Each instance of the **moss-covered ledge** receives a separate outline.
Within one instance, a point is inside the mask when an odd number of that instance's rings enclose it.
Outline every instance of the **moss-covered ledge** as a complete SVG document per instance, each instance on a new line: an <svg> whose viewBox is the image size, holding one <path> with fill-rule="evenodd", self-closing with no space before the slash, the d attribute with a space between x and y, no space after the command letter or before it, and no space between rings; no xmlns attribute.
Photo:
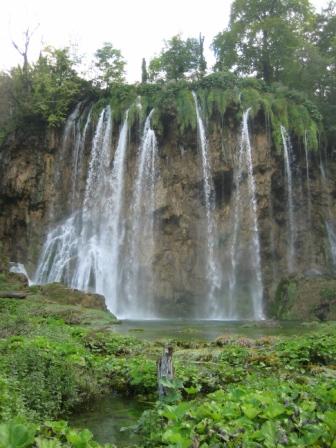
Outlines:
<svg viewBox="0 0 336 448"><path fill-rule="evenodd" d="M283 279L279 283L272 301L269 306L269 317L284 320L298 320L302 321L307 320L336 320L336 278L328 276L314 276L294 275Z"/></svg>

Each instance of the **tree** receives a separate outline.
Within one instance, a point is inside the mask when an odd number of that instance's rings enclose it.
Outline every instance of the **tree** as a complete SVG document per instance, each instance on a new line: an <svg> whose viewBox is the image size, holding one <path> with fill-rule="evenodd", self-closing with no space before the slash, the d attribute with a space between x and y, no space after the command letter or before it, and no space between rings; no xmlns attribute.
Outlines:
<svg viewBox="0 0 336 448"><path fill-rule="evenodd" d="M317 17L314 35L314 41L319 58L319 65L315 66L310 62L308 68L309 72L315 67L316 76L315 77L315 86L319 101L319 105L324 117L325 128L329 136L329 140L334 149L336 146L336 126L335 122L336 108L336 5L335 1L330 1L328 5Z"/></svg>
<svg viewBox="0 0 336 448"><path fill-rule="evenodd" d="M25 74L20 66L12 69L8 75L1 78L0 89L1 96L6 99L6 107L8 111L9 119L4 127L11 129L16 127L39 126L47 125L52 126L57 126L62 124L66 118L70 108L89 90L88 82L79 78L75 69L76 61L71 58L68 48L62 49L55 49L47 46L41 53L36 63L29 66L29 76L30 90L25 89Z"/></svg>
<svg viewBox="0 0 336 448"><path fill-rule="evenodd" d="M306 43L309 33L312 29L314 16L310 5L309 0L235 0L232 5L229 27L223 32L218 34L213 41L213 47L217 61L215 67L220 70L232 69L241 74L250 75L254 74L268 83L285 79L289 73L297 72L300 68L300 63L297 56Z"/></svg>
<svg viewBox="0 0 336 448"><path fill-rule="evenodd" d="M203 78L206 72L207 64L204 55L204 41L205 37L200 34L199 37L199 45L198 64L198 76L199 78Z"/></svg>
<svg viewBox="0 0 336 448"><path fill-rule="evenodd" d="M148 79L148 75L146 61L144 57L142 60L142 73L141 80L142 84L143 84L147 83Z"/></svg>
<svg viewBox="0 0 336 448"><path fill-rule="evenodd" d="M70 105L79 94L84 87L85 81L79 78L75 69L77 61L72 59L70 55L69 48L59 49L55 49L47 46L41 54L34 68L32 75L33 96L32 101L35 112L39 112L41 116L47 121L50 126L56 126L64 121L68 112Z"/></svg>
<svg viewBox="0 0 336 448"><path fill-rule="evenodd" d="M104 88L108 88L115 82L119 83L124 81L125 69L126 63L120 51L120 50L114 48L111 43L104 43L103 47L97 50L95 54L95 66L97 70L97 76L95 81L98 86Z"/></svg>
<svg viewBox="0 0 336 448"><path fill-rule="evenodd" d="M200 73L204 73L206 68L206 64L203 53L203 44L204 38L200 38L199 42L196 38L188 38L184 41L179 34L165 42L165 46L158 57L153 58L149 65L149 75L151 80L165 79L168 80L175 80L175 81L189 77L198 77Z"/></svg>
<svg viewBox="0 0 336 448"><path fill-rule="evenodd" d="M18 43L13 40L12 39L12 43L14 47L23 58L23 63L22 67L23 71L29 70L28 69L29 64L28 59L28 52L30 44L31 39L33 35L39 26L39 24L38 24L32 29L28 26L24 32L23 34L24 36L24 41L23 46L20 47Z"/></svg>

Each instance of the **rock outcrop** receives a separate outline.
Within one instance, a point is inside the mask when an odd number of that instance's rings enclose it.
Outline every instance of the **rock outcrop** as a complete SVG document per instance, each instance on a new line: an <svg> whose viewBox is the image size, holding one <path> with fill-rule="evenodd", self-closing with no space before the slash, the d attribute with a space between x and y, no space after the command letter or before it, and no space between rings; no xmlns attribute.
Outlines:
<svg viewBox="0 0 336 448"><path fill-rule="evenodd" d="M159 161L155 200L154 224L155 246L153 258L149 260L143 257L143 264L152 263L154 300L163 317L190 316L190 310L196 307L201 308L207 293L204 268L206 248L205 234L206 218L202 186L203 180L197 141L197 130L188 128L182 135L173 119L166 119L164 128L158 135ZM5 252L12 261L24 262L30 275L33 273L49 226L66 217L70 209L75 209L80 203L85 187L85 174L79 177L76 197L68 198L72 183L73 141L65 142L61 132L49 132L38 137L11 138L0 149L0 238ZM253 150L253 170L256 184L257 206L265 307L266 313L280 317L300 316L299 308L294 304L289 312L274 311L274 294L279 281L288 275L286 256L288 245L288 208L283 156L275 152L261 114L251 124L250 136ZM336 196L336 187L332 179L336 179L336 163L330 160L326 162L329 175L321 179L321 154L311 154L309 161L309 199L308 194L305 152L301 144L293 140L295 163L293 170L294 213L297 232L295 236L295 273L302 275L308 271L332 275L334 271L333 261L327 231L328 221L335 219L336 209L333 200ZM231 265L230 255L236 190L235 177L240 139L239 126L232 121L223 126L219 121L208 124L208 139L216 201L214 212L217 230L216 248L223 274L227 273ZM131 129L125 184L126 204L130 204L140 138L137 124ZM83 172L87 172L93 129L89 128L84 152ZM254 260L241 260L240 270L248 276ZM248 226L241 225L241 247L248 239ZM317 293L309 307L318 306L320 297ZM303 298L300 292L300 297L294 300L298 307ZM302 314L302 319L311 316L310 311ZM116 145L117 136L114 134L112 147ZM247 216L243 215L242 222L249 221ZM245 202L246 211L252 205ZM244 308L244 297L239 302ZM243 194L240 200L247 201ZM125 218L126 229L129 224ZM315 283L316 278L308 281Z"/></svg>

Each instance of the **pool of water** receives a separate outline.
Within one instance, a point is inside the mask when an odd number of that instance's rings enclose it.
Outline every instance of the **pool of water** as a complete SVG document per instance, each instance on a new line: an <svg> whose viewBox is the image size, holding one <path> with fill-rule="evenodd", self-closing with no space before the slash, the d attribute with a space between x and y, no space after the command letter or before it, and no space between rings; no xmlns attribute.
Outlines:
<svg viewBox="0 0 336 448"><path fill-rule="evenodd" d="M251 338L257 338L262 336L297 335L307 333L314 330L317 326L313 323L307 324L300 322L284 322L262 321L257 322L219 321L174 320L148 320L144 321L128 320L124 320L118 325L113 326L112 331L123 334L135 336L140 339L152 341L163 339L174 339L186 341L196 340L199 341L211 341L224 334L239 335Z"/></svg>
<svg viewBox="0 0 336 448"><path fill-rule="evenodd" d="M88 428L93 434L95 440L102 444L109 443L113 443L120 447L128 446L134 444L136 447L137 441L137 437L135 433L130 430L123 431L122 428L131 426L135 424L145 409L148 409L148 405L137 401L134 398L130 399L124 398L114 395L108 395L88 404L83 408L77 410L79 411L68 420L73 427L80 429Z"/></svg>

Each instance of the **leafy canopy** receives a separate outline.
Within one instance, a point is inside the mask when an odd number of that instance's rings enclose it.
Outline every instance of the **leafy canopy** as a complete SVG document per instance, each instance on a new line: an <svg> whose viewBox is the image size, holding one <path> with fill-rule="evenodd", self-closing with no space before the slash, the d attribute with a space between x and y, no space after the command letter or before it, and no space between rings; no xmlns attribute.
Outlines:
<svg viewBox="0 0 336 448"><path fill-rule="evenodd" d="M195 38L188 38L184 41L180 35L175 35L169 40L165 42L165 46L158 57L152 59L149 65L150 80L173 80L177 81L182 79L189 78L201 77L205 74L206 64L203 53L203 43L204 39L201 35L199 41Z"/></svg>
<svg viewBox="0 0 336 448"><path fill-rule="evenodd" d="M296 56L305 43L306 33L310 31L312 27L313 15L309 0L236 0L232 3L230 22L228 28L216 36L213 42L213 48L217 59L216 68L221 70L226 69L233 69L238 73L244 75L250 75L254 74L268 82L284 80L288 73L299 70L299 66Z"/></svg>
<svg viewBox="0 0 336 448"><path fill-rule="evenodd" d="M126 63L119 49L114 48L111 43L105 42L103 47L97 50L95 54L95 66L97 71L97 75L95 80L96 86L103 88L109 88L112 83L116 82L120 83L124 81L125 69Z"/></svg>

